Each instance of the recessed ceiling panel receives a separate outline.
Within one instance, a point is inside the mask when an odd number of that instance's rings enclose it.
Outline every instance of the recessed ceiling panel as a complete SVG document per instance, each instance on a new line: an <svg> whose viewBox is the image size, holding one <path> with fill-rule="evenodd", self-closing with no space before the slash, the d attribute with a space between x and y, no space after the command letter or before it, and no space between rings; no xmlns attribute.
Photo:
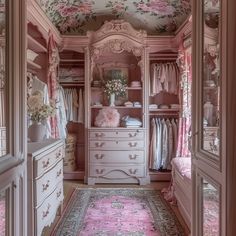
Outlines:
<svg viewBox="0 0 236 236"><path fill-rule="evenodd" d="M37 1L50 19L62 34L74 34L85 35L87 30L96 30L100 28L104 21L114 19L123 19L132 24L134 28L146 30L148 34L154 35L161 34L172 34L184 21L190 14L191 8L190 0L109 0L111 1L103 0L37 0Z"/></svg>

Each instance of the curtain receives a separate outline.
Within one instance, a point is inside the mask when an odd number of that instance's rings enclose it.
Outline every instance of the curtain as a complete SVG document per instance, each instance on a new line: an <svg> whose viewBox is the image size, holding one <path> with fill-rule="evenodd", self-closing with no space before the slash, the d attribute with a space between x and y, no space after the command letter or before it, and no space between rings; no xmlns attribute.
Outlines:
<svg viewBox="0 0 236 236"><path fill-rule="evenodd" d="M181 45L180 49L179 50L179 56L177 60L178 65L179 65L181 77L180 86L180 98L182 110L180 119L179 120L179 129L178 138L177 157L190 157L191 155L190 150L190 146L189 137L191 130L191 108L192 80L192 76L191 55L191 48L186 49Z"/></svg>
<svg viewBox="0 0 236 236"><path fill-rule="evenodd" d="M49 92L49 96L51 100L55 105L58 97L57 84L58 71L59 59L59 52L55 41L53 36L51 32L49 32L48 49L48 58L49 66L48 70L47 83ZM50 119L52 133L51 134L52 138L58 138L59 136L59 131L57 125L57 117L55 116Z"/></svg>
<svg viewBox="0 0 236 236"><path fill-rule="evenodd" d="M184 49L183 42L180 46L179 51L177 62L180 72L180 83L179 98L182 109L181 114L179 119L178 140L177 150L176 157L182 157L191 158L189 135L191 131L191 111L192 77L191 54L191 48ZM171 180L171 183L169 187L162 190L163 195L164 193L164 198L172 204L176 204L176 200L174 196L174 188Z"/></svg>

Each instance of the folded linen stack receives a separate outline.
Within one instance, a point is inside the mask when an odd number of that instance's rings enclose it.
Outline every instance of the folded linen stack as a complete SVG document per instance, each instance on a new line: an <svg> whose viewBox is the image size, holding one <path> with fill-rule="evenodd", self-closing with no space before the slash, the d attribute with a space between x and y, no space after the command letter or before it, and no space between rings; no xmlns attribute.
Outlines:
<svg viewBox="0 0 236 236"><path fill-rule="evenodd" d="M169 109L169 106L167 105L162 104L157 107L160 109Z"/></svg>
<svg viewBox="0 0 236 236"><path fill-rule="evenodd" d="M123 116L121 120L121 124L123 127L132 128L137 127L141 127L142 125L142 121L141 123L140 119L136 118L133 118L129 116L124 116L124 118Z"/></svg>
<svg viewBox="0 0 236 236"><path fill-rule="evenodd" d="M180 109L180 104L170 104L170 108L173 109Z"/></svg>
<svg viewBox="0 0 236 236"><path fill-rule="evenodd" d="M158 107L158 105L156 104L149 104L149 109L157 109Z"/></svg>
<svg viewBox="0 0 236 236"><path fill-rule="evenodd" d="M132 81L130 85L132 87L141 87L141 82L139 81Z"/></svg>
<svg viewBox="0 0 236 236"><path fill-rule="evenodd" d="M142 106L140 102L133 102L133 106L137 108L141 108Z"/></svg>
<svg viewBox="0 0 236 236"><path fill-rule="evenodd" d="M133 107L133 103L129 101L128 101L124 103L124 106L127 107Z"/></svg>

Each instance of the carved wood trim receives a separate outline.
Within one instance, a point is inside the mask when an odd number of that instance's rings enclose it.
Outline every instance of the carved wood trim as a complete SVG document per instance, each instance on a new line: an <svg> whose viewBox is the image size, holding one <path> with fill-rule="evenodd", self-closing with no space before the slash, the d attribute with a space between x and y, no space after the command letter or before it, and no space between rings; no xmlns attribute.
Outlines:
<svg viewBox="0 0 236 236"><path fill-rule="evenodd" d="M92 42L96 42L99 41L104 38L111 35L124 35L128 37L131 37L141 43L147 36L147 35L146 31L142 30L137 30L133 28L131 24L123 20L113 20L111 21L106 21L102 27L98 30L94 32L93 31L89 31L88 30L87 35L91 40Z"/></svg>

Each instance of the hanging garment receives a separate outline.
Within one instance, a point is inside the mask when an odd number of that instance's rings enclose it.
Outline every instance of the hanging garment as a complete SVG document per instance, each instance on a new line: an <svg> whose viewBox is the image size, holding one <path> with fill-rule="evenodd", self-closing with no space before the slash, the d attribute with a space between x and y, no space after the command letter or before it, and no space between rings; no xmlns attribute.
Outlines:
<svg viewBox="0 0 236 236"><path fill-rule="evenodd" d="M64 139L67 137L67 131L66 127L67 123L66 110L66 103L64 91L62 87L60 86L58 89L58 93L59 95L57 105L57 120L58 124L57 124L59 132L59 138Z"/></svg>
<svg viewBox="0 0 236 236"><path fill-rule="evenodd" d="M169 62L167 63L152 63L150 67L150 87L149 92L150 90L150 95L153 96L163 91L173 94L177 95L178 94L178 90L179 72L176 62Z"/></svg>
<svg viewBox="0 0 236 236"><path fill-rule="evenodd" d="M79 123L84 123L84 102L83 95L83 91L81 88L79 91L79 102L78 113L78 117L77 119Z"/></svg>
<svg viewBox="0 0 236 236"><path fill-rule="evenodd" d="M166 169L171 170L171 163L173 155L173 145L174 141L173 132L173 128L171 123L169 119L166 122L168 129L168 156L166 166L163 166L163 168L166 167Z"/></svg>
<svg viewBox="0 0 236 236"><path fill-rule="evenodd" d="M157 131L155 119L153 118L151 121L151 136L150 147L150 151L149 168L154 170L157 165L157 158L156 160L157 154Z"/></svg>
<svg viewBox="0 0 236 236"><path fill-rule="evenodd" d="M75 121L78 115L79 104L78 103L78 95L76 90L74 88L72 91L72 103L73 107L72 105L73 109L73 121Z"/></svg>
<svg viewBox="0 0 236 236"><path fill-rule="evenodd" d="M163 126L160 119L156 119L156 123L157 135L157 154L156 159L157 165L155 167L156 170L159 170L162 166L162 160L163 144L163 136L162 138L163 132Z"/></svg>
<svg viewBox="0 0 236 236"><path fill-rule="evenodd" d="M165 120L163 119L162 118L161 123L163 127L163 131L162 136L163 139L162 150L163 148L162 153L162 161L161 166L163 169L167 169L168 158L168 154L169 148L168 149L169 144L168 141L169 143L168 136L168 126Z"/></svg>
<svg viewBox="0 0 236 236"><path fill-rule="evenodd" d="M171 122L172 126L173 140L173 149L172 158L175 158L176 156L178 137L178 127L174 119L172 119Z"/></svg>

